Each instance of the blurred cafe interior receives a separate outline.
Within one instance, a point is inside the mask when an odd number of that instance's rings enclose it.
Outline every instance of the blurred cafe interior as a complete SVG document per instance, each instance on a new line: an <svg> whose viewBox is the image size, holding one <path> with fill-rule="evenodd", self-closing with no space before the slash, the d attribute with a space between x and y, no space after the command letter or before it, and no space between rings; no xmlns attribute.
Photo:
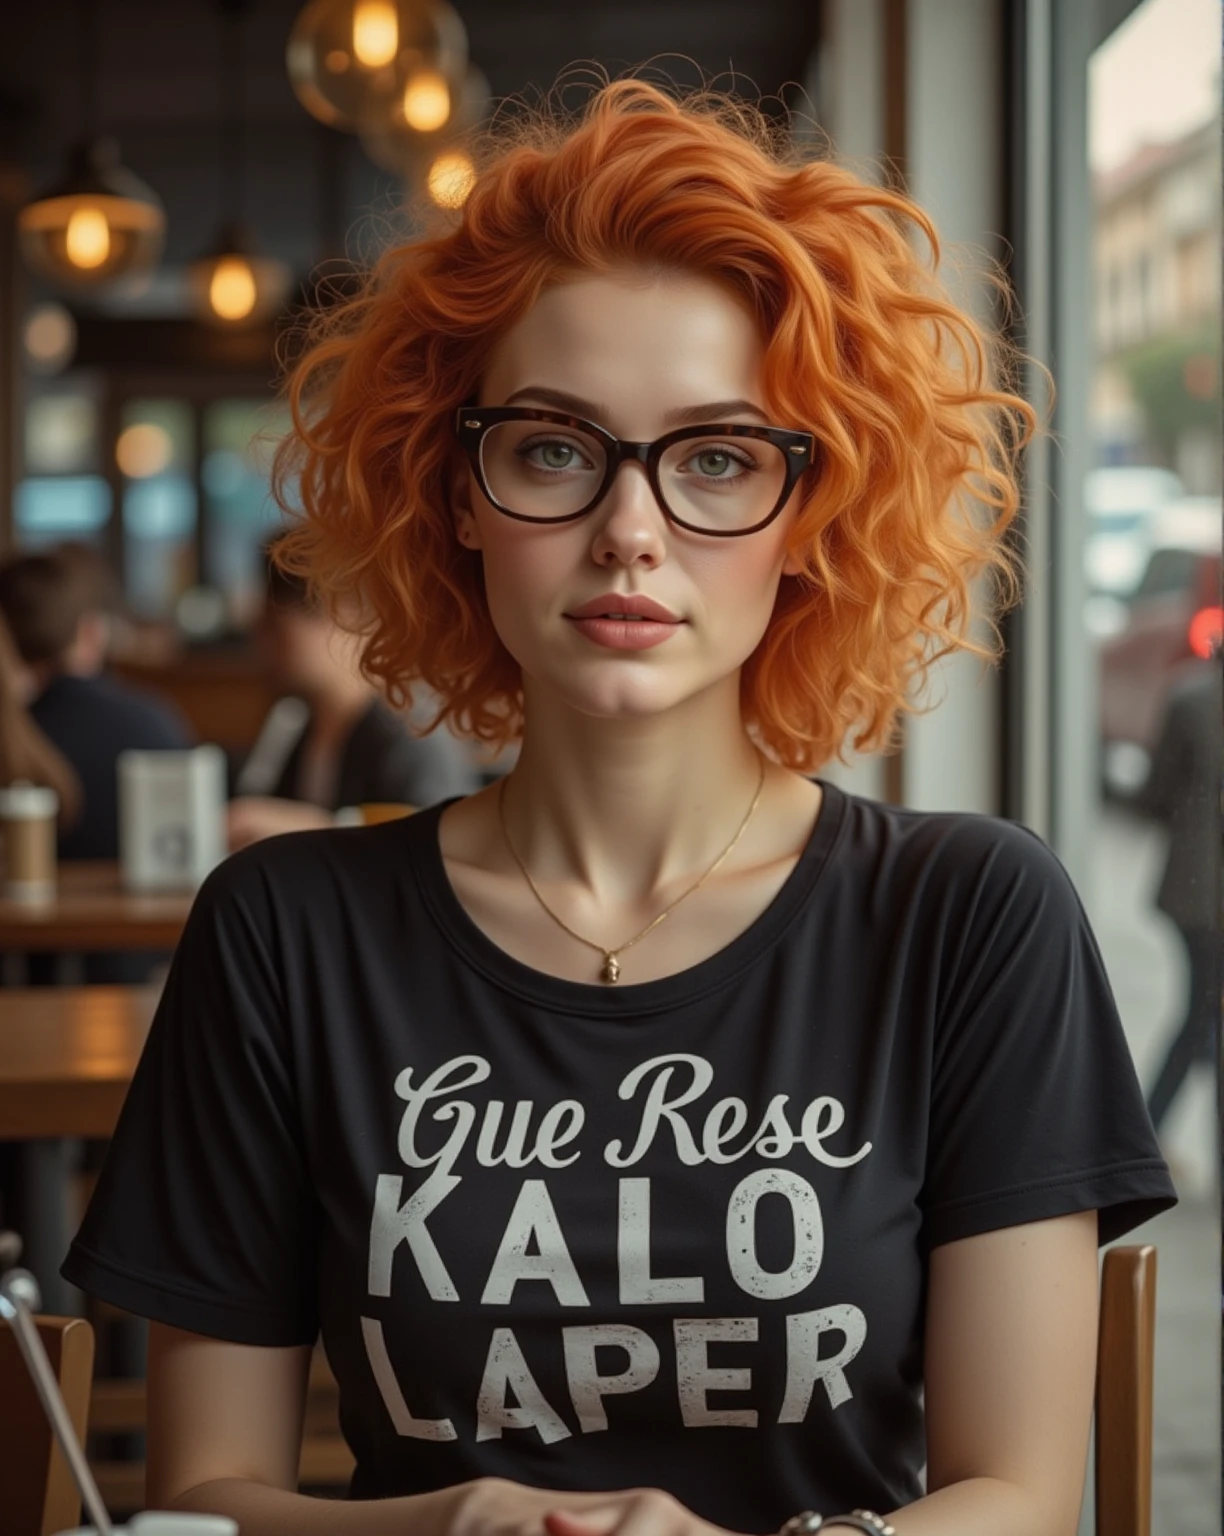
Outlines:
<svg viewBox="0 0 1224 1536"><path fill-rule="evenodd" d="M932 214L950 249L1001 262L1015 299L1012 334L1031 361L1023 386L1051 423L1025 464L1024 602L1003 621L1006 652L996 671L960 655L937 669L936 708L908 719L899 751L830 763L821 773L856 792L922 810L972 810L1022 821L1047 841L1071 873L1091 918L1182 1202L1149 1235L1159 1250L1152 1528L1164 1536L1202 1536L1220 1523L1218 1044L1203 1020L1187 1033L1191 967L1183 923L1156 899L1178 837L1218 850L1218 784L1209 796L1181 778L1153 789L1175 689L1213 670L1220 646L1220 7L1214 0L331 0L45 0L6 8L0 43L0 696L36 722L53 758L23 756L0 795L7 861L0 928L0 1227L20 1230L46 1313L90 1315L98 1345L87 1410L90 1460L113 1517L141 1508L145 1425L141 1328L70 1288L57 1271L106 1144L193 887L230 850L273 833L424 806L496 781L512 761L445 732L427 736L361 677L356 653L267 556L282 519L268 486L272 456L289 419L280 385L304 309L328 304L389 240L412 237L420 206L460 207L470 184L469 135L555 86L579 99L594 66L613 75L642 65L689 88L705 80L750 96L807 147L909 191ZM303 1489L343 1491L350 1467L325 1360L313 1367L301 1464ZM983 316L999 301L968 261L962 298ZM373 84L409 38L415 66L392 90ZM55 843L55 806L79 795L82 820ZM1081 1530L1095 1530L1090 1487Z"/></svg>

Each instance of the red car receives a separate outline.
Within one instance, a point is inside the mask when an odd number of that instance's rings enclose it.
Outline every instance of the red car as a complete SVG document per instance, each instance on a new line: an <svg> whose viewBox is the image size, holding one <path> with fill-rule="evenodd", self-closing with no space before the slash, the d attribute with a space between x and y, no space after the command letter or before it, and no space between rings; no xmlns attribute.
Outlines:
<svg viewBox="0 0 1224 1536"><path fill-rule="evenodd" d="M1100 723L1104 785L1109 792L1128 796L1143 784L1162 719L1165 697L1174 673L1191 658L1209 656L1224 635L1224 607L1221 595L1221 503L1213 498L1199 497L1181 499L1157 514L1152 527L1151 550L1142 580L1129 600L1126 621L1120 632L1102 644L1100 652Z"/></svg>

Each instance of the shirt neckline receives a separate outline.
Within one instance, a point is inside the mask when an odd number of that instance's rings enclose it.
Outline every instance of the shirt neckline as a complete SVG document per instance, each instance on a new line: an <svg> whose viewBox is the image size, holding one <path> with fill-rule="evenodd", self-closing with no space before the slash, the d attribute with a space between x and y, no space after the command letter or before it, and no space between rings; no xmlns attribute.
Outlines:
<svg viewBox="0 0 1224 1536"><path fill-rule="evenodd" d="M395 824L412 837L414 856L408 860L423 898L448 942L472 967L497 986L535 1004L566 1014L608 1019L660 1013L691 1002L722 987L775 944L805 904L826 865L843 826L849 798L835 785L817 778L823 793L821 808L807 842L790 874L767 906L744 931L711 956L669 976L638 983L583 983L557 977L522 962L497 945L471 918L454 891L441 854L439 828L441 813L463 796L453 796Z"/></svg>

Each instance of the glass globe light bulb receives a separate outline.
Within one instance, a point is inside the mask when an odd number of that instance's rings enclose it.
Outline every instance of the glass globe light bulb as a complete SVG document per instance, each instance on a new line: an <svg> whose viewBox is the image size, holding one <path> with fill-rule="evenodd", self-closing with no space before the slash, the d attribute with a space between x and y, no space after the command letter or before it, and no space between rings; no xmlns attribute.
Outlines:
<svg viewBox="0 0 1224 1536"><path fill-rule="evenodd" d="M436 157L429 168L426 179L427 189L432 200L440 207L446 209L457 209L462 207L475 183L476 175L472 160L465 152L458 150L445 150Z"/></svg>
<svg viewBox="0 0 1224 1536"><path fill-rule="evenodd" d="M110 254L111 244L110 230L105 214L97 207L82 207L71 213L65 231L65 250L68 258L76 267L86 270L94 269L104 264Z"/></svg>
<svg viewBox="0 0 1224 1536"><path fill-rule="evenodd" d="M424 133L435 132L446 124L451 114L451 92L445 78L435 70L421 70L410 79L403 93L401 107L403 118L409 128Z"/></svg>
<svg viewBox="0 0 1224 1536"><path fill-rule="evenodd" d="M367 68L374 69L387 65L395 58L399 44L399 29L396 7L387 0L358 0L353 9L352 50L358 62Z"/></svg>
<svg viewBox="0 0 1224 1536"><path fill-rule="evenodd" d="M462 20L448 0L310 0L293 23L285 52L289 79L300 102L311 114L329 126L355 132L359 123L400 110L405 91L415 77L433 72L452 90L451 82L461 81L467 62L467 35Z"/></svg>
<svg viewBox="0 0 1224 1536"><path fill-rule="evenodd" d="M257 295L255 278L249 262L239 256L227 256L218 261L209 283L208 296L211 307L220 319L233 322L244 319L250 315L255 306Z"/></svg>

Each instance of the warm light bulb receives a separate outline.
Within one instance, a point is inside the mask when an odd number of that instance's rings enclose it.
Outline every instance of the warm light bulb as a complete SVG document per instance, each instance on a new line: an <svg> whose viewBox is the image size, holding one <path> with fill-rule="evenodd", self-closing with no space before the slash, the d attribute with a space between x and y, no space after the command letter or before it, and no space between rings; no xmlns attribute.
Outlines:
<svg viewBox="0 0 1224 1536"><path fill-rule="evenodd" d="M31 367L42 373L55 373L71 360L77 342L77 327L72 315L61 305L49 302L41 305L30 313L24 328L24 342L27 360Z"/></svg>
<svg viewBox="0 0 1224 1536"><path fill-rule="evenodd" d="M402 99L402 111L405 121L410 128L423 133L433 132L445 125L451 114L451 96L447 82L437 71L422 70L413 75L405 87Z"/></svg>
<svg viewBox="0 0 1224 1536"><path fill-rule="evenodd" d="M254 274L249 263L241 257L227 256L218 261L209 283L208 296L211 308L219 318L228 321L239 321L249 316L256 304L257 292Z"/></svg>
<svg viewBox="0 0 1224 1536"><path fill-rule="evenodd" d="M465 152L450 150L439 154L432 163L427 174L427 186L430 197L440 207L450 209L462 207L474 185L476 177L473 162Z"/></svg>
<svg viewBox="0 0 1224 1536"><path fill-rule="evenodd" d="M70 215L66 230L66 253L70 262L79 269L92 270L102 266L108 259L111 249L111 235L106 217L98 208L79 208Z"/></svg>
<svg viewBox="0 0 1224 1536"><path fill-rule="evenodd" d="M174 448L166 430L158 424L145 422L131 425L121 433L116 443L116 461L123 475L134 479L147 478L160 473L170 465Z"/></svg>
<svg viewBox="0 0 1224 1536"><path fill-rule="evenodd" d="M367 68L378 68L389 64L395 57L399 47L398 22L395 6L387 0L358 0L353 13L353 51L358 61Z"/></svg>

